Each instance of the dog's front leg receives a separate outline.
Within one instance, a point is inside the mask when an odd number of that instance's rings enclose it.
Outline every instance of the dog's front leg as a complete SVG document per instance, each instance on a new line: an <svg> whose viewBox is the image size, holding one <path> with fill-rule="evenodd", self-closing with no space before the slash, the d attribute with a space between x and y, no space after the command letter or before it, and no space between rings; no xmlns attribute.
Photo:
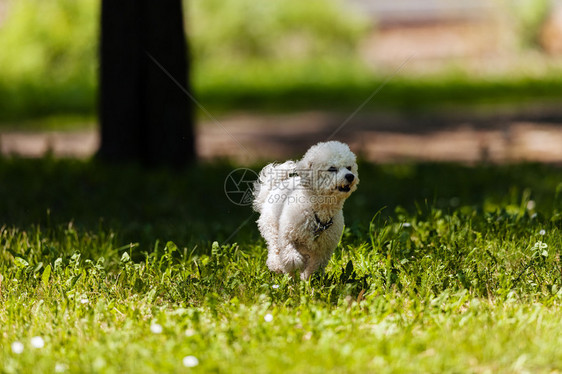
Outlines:
<svg viewBox="0 0 562 374"><path fill-rule="evenodd" d="M307 259L306 256L299 252L295 243L287 243L283 250L281 252L281 257L283 264L285 273L293 274L297 271L302 271L306 266Z"/></svg>
<svg viewBox="0 0 562 374"><path fill-rule="evenodd" d="M301 271L300 276L301 280L305 280L304 281L308 280L311 276L318 268L317 264L315 263L310 263L310 261L307 261L308 263L306 267Z"/></svg>

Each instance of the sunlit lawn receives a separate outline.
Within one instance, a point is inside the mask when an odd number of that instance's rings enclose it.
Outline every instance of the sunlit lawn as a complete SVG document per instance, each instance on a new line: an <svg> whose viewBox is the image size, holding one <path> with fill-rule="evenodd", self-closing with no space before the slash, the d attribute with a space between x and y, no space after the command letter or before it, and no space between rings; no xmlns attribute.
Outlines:
<svg viewBox="0 0 562 374"><path fill-rule="evenodd" d="M347 226L341 242L325 273L305 283L269 272L265 265L266 248L258 235L250 208L234 206L223 193L223 180L235 165L201 165L185 171L147 171L127 166L108 167L82 161L10 160L0 160L0 213L3 225L0 231L0 326L0 359L2 372L268 372L557 372L562 370L561 278L562 170L552 166L536 165L463 167L454 165L360 165L361 185L345 206Z"/></svg>

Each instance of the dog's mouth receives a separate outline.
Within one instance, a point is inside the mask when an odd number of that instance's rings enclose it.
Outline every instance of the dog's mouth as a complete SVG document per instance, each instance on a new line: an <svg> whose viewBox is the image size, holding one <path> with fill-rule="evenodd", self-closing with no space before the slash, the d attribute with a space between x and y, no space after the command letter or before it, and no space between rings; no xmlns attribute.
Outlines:
<svg viewBox="0 0 562 374"><path fill-rule="evenodd" d="M342 185L337 187L338 191L343 192L349 192L351 188L349 185Z"/></svg>

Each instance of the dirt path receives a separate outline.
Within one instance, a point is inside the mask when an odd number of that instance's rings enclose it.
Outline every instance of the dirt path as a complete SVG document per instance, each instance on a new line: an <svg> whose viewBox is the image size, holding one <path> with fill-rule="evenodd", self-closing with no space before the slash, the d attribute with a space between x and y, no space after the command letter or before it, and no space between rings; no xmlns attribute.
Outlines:
<svg viewBox="0 0 562 374"><path fill-rule="evenodd" d="M519 115L515 118L509 118L503 115L457 119L448 115L406 117L390 114L371 114L359 115L348 121L345 115L317 111L282 115L260 116L241 114L221 118L218 122L204 121L197 127L198 152L202 159L230 158L242 163L250 163L260 159L281 160L299 155L313 143L331 138L347 142L356 153L373 162L399 162L411 160L426 161L456 161L466 163L485 161L495 162L530 161L562 163L562 117L546 114ZM50 151L57 157L72 157L87 158L94 154L99 144L99 137L95 129L71 132L28 132L0 131L0 149L2 154L29 157L39 157Z"/></svg>

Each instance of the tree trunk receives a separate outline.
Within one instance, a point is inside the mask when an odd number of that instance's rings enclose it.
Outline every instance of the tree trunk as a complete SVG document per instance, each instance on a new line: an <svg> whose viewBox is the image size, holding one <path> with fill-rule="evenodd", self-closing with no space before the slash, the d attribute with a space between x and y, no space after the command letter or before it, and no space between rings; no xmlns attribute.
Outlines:
<svg viewBox="0 0 562 374"><path fill-rule="evenodd" d="M160 165L183 166L195 159L193 124L193 103L177 84L189 91L187 44L184 31L182 5L181 0L156 1L152 0L102 0L101 25L100 91L99 112L101 127L101 144L98 155L102 160L139 162L148 166Z"/></svg>

